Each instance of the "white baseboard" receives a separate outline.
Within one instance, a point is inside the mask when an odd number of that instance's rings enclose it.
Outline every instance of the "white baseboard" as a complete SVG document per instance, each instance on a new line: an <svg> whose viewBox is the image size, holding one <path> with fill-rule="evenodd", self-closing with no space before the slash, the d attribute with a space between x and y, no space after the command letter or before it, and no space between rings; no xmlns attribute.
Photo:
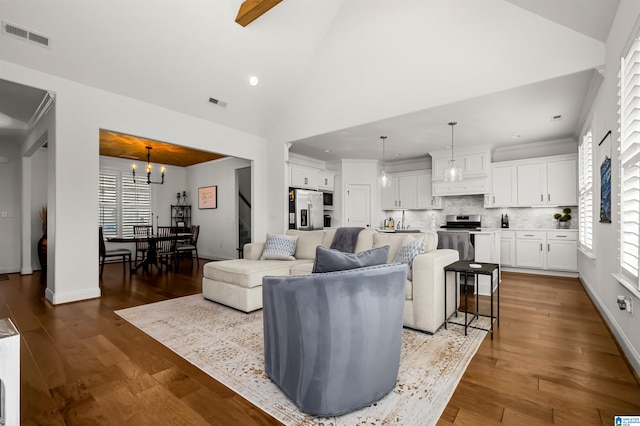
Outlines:
<svg viewBox="0 0 640 426"><path fill-rule="evenodd" d="M54 305L55 305L96 298L98 298L101 296L101 292L99 288L76 291L67 292L63 293L54 293L47 287L45 294L46 299Z"/></svg>
<svg viewBox="0 0 640 426"><path fill-rule="evenodd" d="M616 321L615 318L607 308L598 295L591 290L591 287L585 278L581 276L580 279L584 287L614 335L617 341L636 373L636 374L640 376L640 355L623 332Z"/></svg>
<svg viewBox="0 0 640 426"><path fill-rule="evenodd" d="M232 257L220 256L215 254L207 253L199 253L199 257L202 259L219 260L228 260L237 259Z"/></svg>
<svg viewBox="0 0 640 426"><path fill-rule="evenodd" d="M29 267L25 267L20 270L21 275L29 275L33 274L33 268Z"/></svg>
<svg viewBox="0 0 640 426"><path fill-rule="evenodd" d="M506 272L512 272L532 274L551 276L567 277L574 278L578 278L579 276L577 272L561 271L547 270L541 269L519 268L507 266L501 266L500 270Z"/></svg>
<svg viewBox="0 0 640 426"><path fill-rule="evenodd" d="M3 267L1 268L0 269L0 273L3 274L8 274L21 272L19 267Z"/></svg>

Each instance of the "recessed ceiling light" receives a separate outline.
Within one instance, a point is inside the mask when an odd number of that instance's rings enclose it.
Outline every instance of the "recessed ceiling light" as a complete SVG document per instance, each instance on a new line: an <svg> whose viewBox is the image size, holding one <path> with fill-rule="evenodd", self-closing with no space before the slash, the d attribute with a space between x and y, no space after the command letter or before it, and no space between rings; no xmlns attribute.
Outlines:
<svg viewBox="0 0 640 426"><path fill-rule="evenodd" d="M249 79L249 84L252 86L256 86L259 82L259 80L257 76L250 76Z"/></svg>
<svg viewBox="0 0 640 426"><path fill-rule="evenodd" d="M518 135L514 135L510 138L514 139L518 139L522 137L521 135L517 134Z"/></svg>
<svg viewBox="0 0 640 426"><path fill-rule="evenodd" d="M401 156L403 154L399 153L395 153L394 156L397 157Z"/></svg>
<svg viewBox="0 0 640 426"><path fill-rule="evenodd" d="M327 153L331 153L332 151L328 149L327 149L323 152Z"/></svg>

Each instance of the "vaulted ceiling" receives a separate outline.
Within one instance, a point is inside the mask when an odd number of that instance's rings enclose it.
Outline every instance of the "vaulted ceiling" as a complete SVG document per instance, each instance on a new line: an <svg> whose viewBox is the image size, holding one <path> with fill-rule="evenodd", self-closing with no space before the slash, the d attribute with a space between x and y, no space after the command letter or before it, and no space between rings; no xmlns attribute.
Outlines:
<svg viewBox="0 0 640 426"><path fill-rule="evenodd" d="M0 19L51 38L49 49L4 34L0 35L0 59L161 106L273 140L293 143L291 150L330 160L341 156L378 158L378 138L383 132L402 158L416 157L451 142L447 121L458 120L456 146L475 143L482 139L497 146L576 136L585 117L582 105L598 79L594 69L605 63L604 44L620 0L398 0L308 0L284 1L245 27L234 22L242 0L208 1L94 0L88 3L51 0L0 0ZM258 86L249 85L249 76L259 77ZM562 114L561 122L551 122L551 116Z"/></svg>

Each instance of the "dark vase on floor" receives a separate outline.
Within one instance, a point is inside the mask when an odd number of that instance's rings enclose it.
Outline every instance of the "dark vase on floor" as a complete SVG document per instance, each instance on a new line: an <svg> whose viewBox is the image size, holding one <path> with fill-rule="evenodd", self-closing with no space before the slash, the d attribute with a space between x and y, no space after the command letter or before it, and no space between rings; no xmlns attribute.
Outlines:
<svg viewBox="0 0 640 426"><path fill-rule="evenodd" d="M37 247L38 257L42 270L46 270L47 268L47 240L46 235L43 235L39 240L37 244Z"/></svg>

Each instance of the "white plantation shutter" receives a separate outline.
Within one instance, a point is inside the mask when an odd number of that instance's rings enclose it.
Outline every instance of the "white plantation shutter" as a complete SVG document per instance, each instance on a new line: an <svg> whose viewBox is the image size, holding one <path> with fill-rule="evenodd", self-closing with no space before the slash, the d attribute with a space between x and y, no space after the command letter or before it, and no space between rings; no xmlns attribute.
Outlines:
<svg viewBox="0 0 640 426"><path fill-rule="evenodd" d="M101 171L99 175L99 224L103 229L104 236L113 236L118 234L119 211L118 206L118 174L114 172Z"/></svg>
<svg viewBox="0 0 640 426"><path fill-rule="evenodd" d="M106 170L101 170L99 182L99 225L103 227L104 236L133 236L133 224L151 225L151 195L150 186L146 183L146 179L140 179L134 184L132 174L126 172Z"/></svg>
<svg viewBox="0 0 640 426"><path fill-rule="evenodd" d="M124 236L133 236L133 225L151 225L151 220L150 185L147 184L146 179L137 179L135 184L131 174L127 173L123 173L122 178L122 188L121 192L122 200L122 223L121 234Z"/></svg>
<svg viewBox="0 0 640 426"><path fill-rule="evenodd" d="M640 40L635 40L627 56L622 58L619 81L620 99L620 192L621 196L620 211L620 275L636 284L640 288L639 272L640 222Z"/></svg>
<svg viewBox="0 0 640 426"><path fill-rule="evenodd" d="M592 130L589 130L583 138L582 143L579 148L579 243L581 248L586 252L592 255L593 251L593 183Z"/></svg>

